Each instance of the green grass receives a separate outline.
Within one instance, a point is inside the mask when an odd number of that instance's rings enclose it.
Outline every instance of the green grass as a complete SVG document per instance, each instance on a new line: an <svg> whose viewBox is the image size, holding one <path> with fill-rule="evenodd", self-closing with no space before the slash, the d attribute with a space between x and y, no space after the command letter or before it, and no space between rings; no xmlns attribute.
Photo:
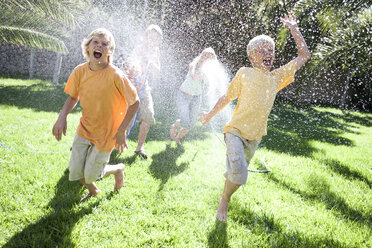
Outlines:
<svg viewBox="0 0 372 248"><path fill-rule="evenodd" d="M68 116L68 134L58 143L52 135L51 129L66 98L63 92L63 86L54 86L47 81L4 78L0 80L0 142L9 148L0 147L0 246L9 247L371 247L372 201L372 139L371 114L308 106L300 107L276 104L270 116L268 134L262 141L252 161L251 169L263 168L263 160L270 165L272 172L268 174L250 173L247 185L237 191L230 204L227 223L216 222L215 216L219 195L223 189L225 161L225 147L209 129L198 124L180 147L168 140L169 127L177 116L171 103L162 102L155 96L157 124L151 128L145 148L152 155L145 162L134 156L138 129L133 133L129 141L130 150L122 154L112 152L111 163L125 162L125 187L117 194L113 194L114 178L109 177L96 182L102 193L98 196L80 204L79 199L86 193L79 182L68 182L68 171L69 151L80 116L80 107ZM218 138L223 139L219 131Z"/></svg>

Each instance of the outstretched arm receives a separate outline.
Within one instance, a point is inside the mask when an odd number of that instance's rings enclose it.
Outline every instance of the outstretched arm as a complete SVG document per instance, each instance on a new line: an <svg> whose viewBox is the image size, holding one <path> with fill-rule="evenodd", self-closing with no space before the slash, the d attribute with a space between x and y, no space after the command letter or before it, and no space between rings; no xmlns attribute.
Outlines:
<svg viewBox="0 0 372 248"><path fill-rule="evenodd" d="M59 116L56 122L53 127L52 132L55 137L58 140L56 141L60 141L62 137L62 132L65 136L66 135L67 125L67 115L73 110L76 105L79 99L69 96L65 102L65 103Z"/></svg>
<svg viewBox="0 0 372 248"><path fill-rule="evenodd" d="M128 149L127 143L126 140L126 129L130 122L133 118L137 111L140 103L138 99L136 102L128 107L126 114L123 121L119 127L119 128L115 136L113 138L116 139L115 149L116 148L118 152L123 152L125 148Z"/></svg>
<svg viewBox="0 0 372 248"><path fill-rule="evenodd" d="M202 115L201 120L200 120L203 125L207 124L213 116L214 116L226 106L230 101L227 97L225 93L224 95L220 97L214 107L207 113L203 112Z"/></svg>
<svg viewBox="0 0 372 248"><path fill-rule="evenodd" d="M284 18L280 18L280 19L284 25L285 25L290 29L291 33L294 38L297 48L298 52L298 56L295 58L296 70L300 69L306 62L311 56L306 43L297 25L296 16L292 16L291 12L290 14L284 16Z"/></svg>

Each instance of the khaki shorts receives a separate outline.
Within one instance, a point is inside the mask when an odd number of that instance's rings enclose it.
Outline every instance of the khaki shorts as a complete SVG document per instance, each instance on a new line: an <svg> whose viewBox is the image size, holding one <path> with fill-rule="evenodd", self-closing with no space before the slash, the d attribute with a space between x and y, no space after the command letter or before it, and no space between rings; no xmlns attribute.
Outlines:
<svg viewBox="0 0 372 248"><path fill-rule="evenodd" d="M143 121L150 125L151 125L155 124L154 111L153 100L151 94L151 90L148 86L144 86L143 90L140 90L139 94L140 100L138 121L139 123Z"/></svg>
<svg viewBox="0 0 372 248"><path fill-rule="evenodd" d="M246 184L248 175L248 166L260 142L253 140L254 141L245 140L241 137L235 135L231 133L225 133L225 141L227 150L226 153L226 170L224 176L230 181L234 183L239 185Z"/></svg>
<svg viewBox="0 0 372 248"><path fill-rule="evenodd" d="M72 147L72 151L69 163L69 181L75 181L84 178L86 183L89 184L104 176L106 164L109 162L111 152L106 152L100 151L95 147L93 143L81 137L76 134L74 140Z"/></svg>

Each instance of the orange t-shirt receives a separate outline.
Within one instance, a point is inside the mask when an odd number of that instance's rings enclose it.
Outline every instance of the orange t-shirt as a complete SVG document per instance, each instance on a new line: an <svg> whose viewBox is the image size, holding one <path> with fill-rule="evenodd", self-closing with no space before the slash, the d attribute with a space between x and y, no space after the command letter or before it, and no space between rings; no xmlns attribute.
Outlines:
<svg viewBox="0 0 372 248"><path fill-rule="evenodd" d="M231 119L225 126L222 133L225 133L238 130L241 136L248 140L261 140L262 136L267 135L267 121L273 105L277 92L289 84L294 81L294 75L296 70L296 66L293 59L291 62L277 69L270 72L265 72L255 68L250 68L244 67L239 70L230 84L226 94L228 99L231 100L238 98L238 102Z"/></svg>
<svg viewBox="0 0 372 248"><path fill-rule="evenodd" d="M77 135L90 141L95 145L98 150L109 152L113 149L115 142L113 138L116 133L126 114L127 106L133 104L139 99L135 88L120 70L116 67L110 64L104 69L96 71L90 70L88 62L78 65L72 72L68 80L64 91L72 97L80 99L80 104L82 108L82 115L80 119L80 123L77 129Z"/></svg>

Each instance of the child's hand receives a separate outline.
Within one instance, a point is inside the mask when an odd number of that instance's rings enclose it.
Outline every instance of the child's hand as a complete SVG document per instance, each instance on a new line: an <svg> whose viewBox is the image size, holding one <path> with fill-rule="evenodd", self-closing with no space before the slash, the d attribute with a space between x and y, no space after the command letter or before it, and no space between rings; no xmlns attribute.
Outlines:
<svg viewBox="0 0 372 248"><path fill-rule="evenodd" d="M210 118L208 114L209 113L204 112L200 113L202 114L200 121L203 125L207 124L210 120Z"/></svg>
<svg viewBox="0 0 372 248"><path fill-rule="evenodd" d="M67 123L66 119L61 118L63 119L58 118L58 119L54 125L52 131L53 134L57 140L58 141L60 141L62 138L62 132L66 137Z"/></svg>
<svg viewBox="0 0 372 248"><path fill-rule="evenodd" d="M128 149L128 146L126 140L126 131L124 131L118 130L118 131L114 137L114 138L116 141L115 147L118 152L124 152L125 149Z"/></svg>
<svg viewBox="0 0 372 248"><path fill-rule="evenodd" d="M297 27L297 23L296 16L292 16L291 12L290 14L289 12L288 17L285 13L284 18L281 17L280 19L282 23L288 27L290 29L295 28Z"/></svg>

